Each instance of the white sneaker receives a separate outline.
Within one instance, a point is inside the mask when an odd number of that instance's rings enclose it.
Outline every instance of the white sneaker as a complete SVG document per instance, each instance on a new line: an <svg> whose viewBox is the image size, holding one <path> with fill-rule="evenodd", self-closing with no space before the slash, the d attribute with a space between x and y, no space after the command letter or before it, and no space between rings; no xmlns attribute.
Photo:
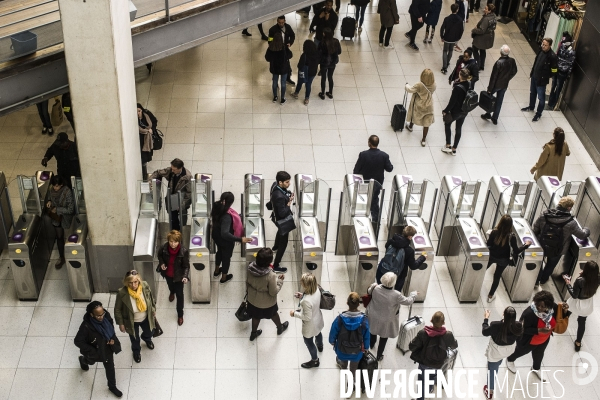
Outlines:
<svg viewBox="0 0 600 400"><path fill-rule="evenodd" d="M405 127L408 131L412 132L413 130L408 123L405 123Z"/></svg>
<svg viewBox="0 0 600 400"><path fill-rule="evenodd" d="M513 373L516 373L517 370L514 362L511 362L507 360L507 364L506 362L507 368L508 370Z"/></svg>
<svg viewBox="0 0 600 400"><path fill-rule="evenodd" d="M490 298L488 295L487 302L490 303L494 300L495 300L496 296L495 294Z"/></svg>
<svg viewBox="0 0 600 400"><path fill-rule="evenodd" d="M441 151L448 154L452 154L452 149L448 147L444 147L446 146L442 147Z"/></svg>
<svg viewBox="0 0 600 400"><path fill-rule="evenodd" d="M384 48L388 49L392 49L394 48L393 44L389 44L388 46L384 46Z"/></svg>
<svg viewBox="0 0 600 400"><path fill-rule="evenodd" d="M379 43L379 46L382 47L383 47L383 43Z"/></svg>
<svg viewBox="0 0 600 400"><path fill-rule="evenodd" d="M534 370L532 367L531 371L543 382L547 382L548 381L544 378L542 378L542 372L539 370Z"/></svg>
<svg viewBox="0 0 600 400"><path fill-rule="evenodd" d="M358 31L359 33L362 32L363 29L362 26L358 28Z"/></svg>

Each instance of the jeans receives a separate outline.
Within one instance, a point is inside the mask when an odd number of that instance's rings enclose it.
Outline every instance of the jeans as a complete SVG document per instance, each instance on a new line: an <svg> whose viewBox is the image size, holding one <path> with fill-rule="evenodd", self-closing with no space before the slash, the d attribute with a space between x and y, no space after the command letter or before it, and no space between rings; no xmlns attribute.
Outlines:
<svg viewBox="0 0 600 400"><path fill-rule="evenodd" d="M388 339L388 338L381 337L380 340L379 345L377 349L377 358L381 357L382 356L386 346ZM370 344L373 349L377 340L377 335L375 335L371 333L370 336Z"/></svg>
<svg viewBox="0 0 600 400"><path fill-rule="evenodd" d="M503 360L500 360L496 362L492 362L488 361L488 390L493 391L494 389L495 380L494 379L498 372L499 368L502 363Z"/></svg>
<svg viewBox="0 0 600 400"><path fill-rule="evenodd" d="M418 367L422 373L417 376L417 384L421 386L422 391L422 395L417 399L419 400L423 400L425 397L426 393L427 393L433 388L431 387L425 387L425 371L428 370L437 370L434 368L432 368L419 363ZM435 374L431 374L431 378L435 381Z"/></svg>
<svg viewBox="0 0 600 400"><path fill-rule="evenodd" d="M54 226L54 228L56 236L56 241L59 254L60 258L63 259L65 258L64 250L65 246L64 229L62 226Z"/></svg>
<svg viewBox="0 0 600 400"><path fill-rule="evenodd" d="M411 14L410 16L411 20L411 29L408 33L408 34L410 38L410 43L413 44L415 43L415 38L418 30L422 28L424 24L424 22L419 22L417 17L416 17Z"/></svg>
<svg viewBox="0 0 600 400"><path fill-rule="evenodd" d="M335 69L335 64L334 66L324 67L326 66L321 66L321 93L325 93L325 85L327 78L329 82L329 93L333 94L333 89L334 85L333 76Z"/></svg>
<svg viewBox="0 0 600 400"><path fill-rule="evenodd" d="M489 292L489 296L493 296L499 285L500 280L503 272L508 265L508 260L495 259L491 258L488 263L488 270L492 264L496 263L496 268L494 273L493 282ZM505 265L499 265L503 263Z"/></svg>
<svg viewBox="0 0 600 400"><path fill-rule="evenodd" d="M114 363L114 356L112 352L107 354L108 358L107 360L103 361L103 365L105 370L105 374L107 379L109 388L116 388L116 375ZM83 364L94 365L95 361L88 360L86 356L83 356Z"/></svg>
<svg viewBox="0 0 600 400"><path fill-rule="evenodd" d="M318 359L317 348L318 347L323 348L323 337L321 332L317 335L318 336L306 338L308 337L303 337L305 345L306 345L311 356L311 361L315 361ZM313 340L313 337L316 341L316 346Z"/></svg>
<svg viewBox="0 0 600 400"><path fill-rule="evenodd" d="M272 84L273 96L276 97L278 96L278 80L282 81L281 82L281 99L285 99L287 74L277 75L279 74L273 74L273 82Z"/></svg>
<svg viewBox="0 0 600 400"><path fill-rule="evenodd" d="M312 83L315 77L316 76L309 76L308 73L308 68L306 65L304 68L304 78L298 78L298 84L297 82L295 93L297 94L299 93L301 89L303 84L306 84L305 99L309 99L310 98L311 90Z"/></svg>
<svg viewBox="0 0 600 400"><path fill-rule="evenodd" d="M364 17L367 6L368 5L364 5L362 6L355 6L356 11L355 12L355 18L358 23L358 26L361 28L364 22ZM360 21L359 18L359 12L360 14Z"/></svg>
<svg viewBox="0 0 600 400"><path fill-rule="evenodd" d="M535 83L535 78L531 77L530 82L531 80L530 89L530 96L529 109L533 110L535 109L536 97L539 101L537 109L536 114L537 115L541 116L545 106L545 92L546 86L537 86L536 81Z"/></svg>
<svg viewBox="0 0 600 400"><path fill-rule="evenodd" d="M234 248L234 243L229 244L229 243L225 244L221 243L222 244L215 242L217 250L215 257L215 265L219 269L221 273L227 275L230 267L231 257L232 259Z"/></svg>
<svg viewBox="0 0 600 400"><path fill-rule="evenodd" d="M536 345L527 344L523 346L519 346L519 344L517 341L517 346L514 352L508 358L507 356L507 361L514 362L518 358L530 352L532 353L533 363L533 370L540 370L544 354L546 348L549 342L550 338L543 343Z"/></svg>
<svg viewBox="0 0 600 400"><path fill-rule="evenodd" d="M500 113L503 101L504 96L507 90L508 89L495 89L492 91L492 95L496 94L496 100L495 109L492 115L492 120L497 121Z"/></svg>
<svg viewBox="0 0 600 400"><path fill-rule="evenodd" d="M140 326L142 330L141 339L147 343L152 341L152 337L153 333L150 328L149 319L147 319L151 316L147 316L145 320L141 322L134 322L134 335L129 335L131 343L132 352L136 355L140 354L141 348L140 336L139 332Z"/></svg>
<svg viewBox="0 0 600 400"><path fill-rule="evenodd" d="M44 128L52 129L52 125L50 115L48 111L49 101L45 100L41 102L36 104L40 118Z"/></svg>
<svg viewBox="0 0 600 400"><path fill-rule="evenodd" d="M428 24L426 26L426 34L425 39L429 38L430 36L432 40L433 38L435 31L436 26L434 25L432 26ZM431 37L430 35L430 29L431 31Z"/></svg>
<svg viewBox="0 0 600 400"><path fill-rule="evenodd" d="M287 247L289 238L289 233L282 235L276 234L275 242L273 247L277 249L277 251L273 264L274 267L278 267L282 259Z"/></svg>
<svg viewBox="0 0 600 400"><path fill-rule="evenodd" d="M453 147L455 149L457 148L461 137L462 127L467 114L461 114L449 124L445 124L446 145L451 145L451 126L452 122L456 122L456 129Z"/></svg>
<svg viewBox="0 0 600 400"><path fill-rule="evenodd" d="M577 320L578 326L576 340L579 343L581 343L583 336L585 332L585 326L587 317L585 316L578 316Z"/></svg>
<svg viewBox="0 0 600 400"><path fill-rule="evenodd" d="M385 45L383 46L388 46L391 36L393 30L393 26L388 28L387 28L382 25L380 29L379 36L379 43L383 43ZM384 40L384 36L385 34L385 38Z"/></svg>
<svg viewBox="0 0 600 400"><path fill-rule="evenodd" d="M553 109L556 105L564 84L568 76L563 74L557 73L553 78L551 90L550 95L548 102L548 106Z"/></svg>
<svg viewBox="0 0 600 400"><path fill-rule="evenodd" d="M452 42L445 42L444 41L442 58L443 62L443 70L447 70L453 55L453 49L456 43Z"/></svg>
<svg viewBox="0 0 600 400"><path fill-rule="evenodd" d="M561 255L554 257L545 257L545 262L543 267L540 271L537 280L537 282L544 284L548 281L554 270L561 258Z"/></svg>
<svg viewBox="0 0 600 400"><path fill-rule="evenodd" d="M477 47L473 46L472 45L474 59L475 59L481 71L485 68L486 53L486 49L478 49Z"/></svg>
<svg viewBox="0 0 600 400"><path fill-rule="evenodd" d="M339 360L336 356L336 362L341 368L342 369L347 369L349 364L349 368L353 376L355 376L355 373L358 367L359 361L357 361Z"/></svg>
<svg viewBox="0 0 600 400"><path fill-rule="evenodd" d="M183 317L184 299L184 292L183 294L184 282L174 282L172 277L165 277L169 290L170 294L175 294L177 300L176 305L177 313L179 318Z"/></svg>

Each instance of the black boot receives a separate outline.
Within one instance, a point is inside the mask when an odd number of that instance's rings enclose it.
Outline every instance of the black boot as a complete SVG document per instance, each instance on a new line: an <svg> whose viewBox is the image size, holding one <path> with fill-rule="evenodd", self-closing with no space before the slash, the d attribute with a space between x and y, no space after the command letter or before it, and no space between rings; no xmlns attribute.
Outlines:
<svg viewBox="0 0 600 400"><path fill-rule="evenodd" d="M111 391L116 397L121 398L123 394L118 388L114 387L110 388L109 386L110 393Z"/></svg>
<svg viewBox="0 0 600 400"><path fill-rule="evenodd" d="M287 321L285 322L283 322L277 329L277 335L281 335L286 329L287 331L288 325L289 327L289 322Z"/></svg>
<svg viewBox="0 0 600 400"><path fill-rule="evenodd" d="M247 28L242 31L242 35L248 36L252 36L252 34L248 32Z"/></svg>
<svg viewBox="0 0 600 400"><path fill-rule="evenodd" d="M308 369L313 368L321 366L320 365L319 359L315 360L313 360L301 364L301 367Z"/></svg>
<svg viewBox="0 0 600 400"><path fill-rule="evenodd" d="M251 332L250 341L254 341L256 338L262 334L262 330L259 329L259 330Z"/></svg>

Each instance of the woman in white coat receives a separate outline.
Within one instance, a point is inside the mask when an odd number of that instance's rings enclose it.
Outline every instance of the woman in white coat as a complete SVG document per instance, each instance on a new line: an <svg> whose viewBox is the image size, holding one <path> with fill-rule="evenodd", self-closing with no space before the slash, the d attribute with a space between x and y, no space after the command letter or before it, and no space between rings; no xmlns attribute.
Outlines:
<svg viewBox="0 0 600 400"><path fill-rule="evenodd" d="M383 353L388 339L396 337L399 332L399 317L398 317L400 305L412 305L418 292L414 291L407 297L394 289L397 279L397 275L393 272L388 272L381 277L381 284L374 283L367 289L367 293L372 297L366 309L366 314L368 315L370 328L370 347L373 349L377 340L377 336L381 336L377 352L377 361L383 360Z"/></svg>
<svg viewBox="0 0 600 400"><path fill-rule="evenodd" d="M290 311L290 316L298 318L302 320L302 333L304 342L308 349L311 356L311 360L300 365L304 368L310 368L319 367L320 364L317 351L323 352L323 337L321 331L324 326L323 316L320 307L321 294L315 277L310 273L304 273L301 278L300 282L303 289L304 293L296 292L295 297L301 299L298 310ZM316 347L314 340L312 339L316 339Z"/></svg>

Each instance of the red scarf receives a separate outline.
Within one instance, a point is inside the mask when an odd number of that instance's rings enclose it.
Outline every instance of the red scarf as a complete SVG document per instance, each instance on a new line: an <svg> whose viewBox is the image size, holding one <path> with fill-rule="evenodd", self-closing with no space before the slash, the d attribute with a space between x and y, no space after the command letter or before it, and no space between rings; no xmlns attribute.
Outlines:
<svg viewBox="0 0 600 400"><path fill-rule="evenodd" d="M173 278L174 276L174 267L175 259L180 249L180 245L178 245L174 250L169 244L168 246L168 251L170 256L166 272L165 270L165 275L168 277Z"/></svg>

